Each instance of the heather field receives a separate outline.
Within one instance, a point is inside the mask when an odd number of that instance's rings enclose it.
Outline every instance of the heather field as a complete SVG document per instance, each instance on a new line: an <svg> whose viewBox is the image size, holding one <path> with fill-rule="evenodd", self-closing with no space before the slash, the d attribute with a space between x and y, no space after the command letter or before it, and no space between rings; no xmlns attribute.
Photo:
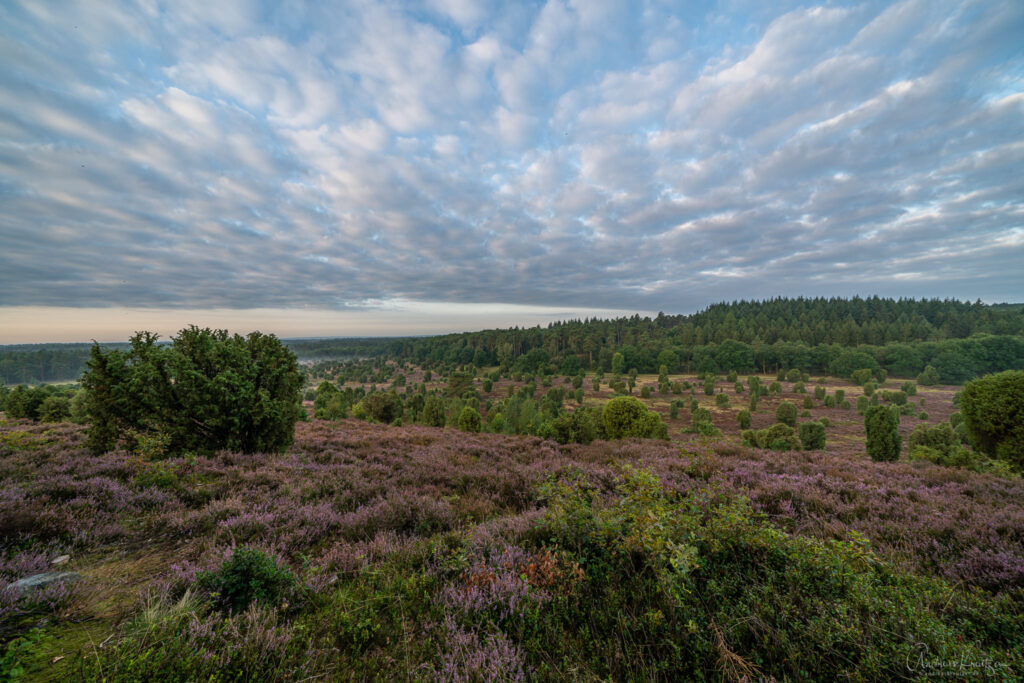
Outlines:
<svg viewBox="0 0 1024 683"><path fill-rule="evenodd" d="M1024 666L1024 482L920 461L871 462L863 451L863 421L854 409L814 407L810 413L830 420L826 450L778 452L740 446L736 417L743 395L729 409L714 405L714 396L696 393L724 434L711 439L681 432L689 413L668 417L668 398L653 394L647 403L664 414L671 438L560 445L550 440L417 426L386 426L353 419L299 423L294 444L282 455L217 454L164 459L146 451L89 453L81 426L6 420L0 426L1 639L6 645L1 670L11 680L164 680L1019 680ZM53 569L53 559L68 555L60 570L79 573L82 579L21 595L5 587L19 578ZM931 423L949 418L954 387L921 390ZM763 398L752 426L770 425L778 401L798 398L786 382L780 395ZM252 605L231 602L245 583L259 586ZM922 419L906 415L899 427L904 437ZM855 402L858 388L830 380L828 392L842 387ZM588 390L585 402L607 400L610 394Z"/></svg>

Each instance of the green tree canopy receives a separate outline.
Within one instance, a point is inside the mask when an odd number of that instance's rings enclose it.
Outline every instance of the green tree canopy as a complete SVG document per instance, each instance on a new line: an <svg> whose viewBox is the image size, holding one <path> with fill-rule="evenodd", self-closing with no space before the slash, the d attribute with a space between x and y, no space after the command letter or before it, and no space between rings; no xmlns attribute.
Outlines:
<svg viewBox="0 0 1024 683"><path fill-rule="evenodd" d="M292 441L300 409L300 390L303 382L295 355L274 336L253 332L245 337L220 330L191 326L172 338L170 346L158 344L158 335L142 331L131 338L129 350L104 352L95 344L82 383L87 392L86 411L89 420L88 445L94 450L103 453L134 432L160 432L168 438L171 450L208 451L226 448L247 453L283 451Z"/></svg>
<svg viewBox="0 0 1024 683"><path fill-rule="evenodd" d="M967 382L960 396L960 408L967 433L973 446L987 455L1004 460L1020 468L1024 468L1024 371L1007 371Z"/></svg>

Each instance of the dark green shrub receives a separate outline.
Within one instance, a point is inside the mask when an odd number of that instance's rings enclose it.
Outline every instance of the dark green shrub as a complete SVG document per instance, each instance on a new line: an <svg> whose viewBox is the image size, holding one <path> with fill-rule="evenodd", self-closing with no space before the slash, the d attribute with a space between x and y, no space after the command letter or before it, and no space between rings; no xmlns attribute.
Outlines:
<svg viewBox="0 0 1024 683"><path fill-rule="evenodd" d="M811 409L815 406L813 400L809 394L803 397L802 404L803 408L807 409Z"/></svg>
<svg viewBox="0 0 1024 683"><path fill-rule="evenodd" d="M845 398L845 390L841 389L837 389L834 393L836 404L841 403Z"/></svg>
<svg viewBox="0 0 1024 683"><path fill-rule="evenodd" d="M641 398L648 399L651 397L651 387L646 385L641 388L641 393L640 391Z"/></svg>
<svg viewBox="0 0 1024 683"><path fill-rule="evenodd" d="M436 427L444 427L446 424L446 418L444 401L438 395L432 395L426 398L422 414L421 420L424 425Z"/></svg>
<svg viewBox="0 0 1024 683"><path fill-rule="evenodd" d="M872 379L872 370L869 368L862 368L852 372L850 375L850 380L857 385L863 386Z"/></svg>
<svg viewBox="0 0 1024 683"><path fill-rule="evenodd" d="M69 419L71 415L71 398L66 395L52 395L45 398L39 407L39 420L43 422L61 422Z"/></svg>
<svg viewBox="0 0 1024 683"><path fill-rule="evenodd" d="M1004 461L1016 468L1024 468L1024 371L1012 370L987 376L968 382L961 393L960 408L967 434L976 449L989 457Z"/></svg>
<svg viewBox="0 0 1024 683"><path fill-rule="evenodd" d="M742 383L738 382L737 381L734 385L734 392L737 394L743 394L744 392L744 387Z"/></svg>
<svg viewBox="0 0 1024 683"><path fill-rule="evenodd" d="M695 408L691 414L691 425L689 431L707 436L718 436L721 432L713 424L711 413L708 409L700 408Z"/></svg>
<svg viewBox="0 0 1024 683"><path fill-rule="evenodd" d="M667 438L667 428L657 413L649 410L635 397L628 396L613 398L607 403L601 413L601 420L604 436L609 439L618 439L631 437L652 438Z"/></svg>
<svg viewBox="0 0 1024 683"><path fill-rule="evenodd" d="M913 396L917 394L917 384L912 381L905 381L901 386L901 390L905 392L909 396Z"/></svg>
<svg viewBox="0 0 1024 683"><path fill-rule="evenodd" d="M816 385L814 389L814 398L820 401L824 399L826 395L826 388L820 385Z"/></svg>
<svg viewBox="0 0 1024 683"><path fill-rule="evenodd" d="M776 423L769 428L758 430L745 430L741 432L741 437L745 446L784 451L798 449L799 447L796 435L793 429L787 425Z"/></svg>
<svg viewBox="0 0 1024 683"><path fill-rule="evenodd" d="M922 411L918 414L918 418L921 420L928 420L929 416L927 412L923 411Z"/></svg>
<svg viewBox="0 0 1024 683"><path fill-rule="evenodd" d="M913 449L917 447L925 447L933 449L944 455L949 455L958 444L958 440L951 426L947 423L941 423L933 427L922 425L916 426L908 438L908 449Z"/></svg>
<svg viewBox="0 0 1024 683"><path fill-rule="evenodd" d="M87 391L86 411L90 422L87 440L92 451L107 452L130 433L153 430L170 436L172 451L208 452L224 448L248 453L282 451L293 442L295 423L303 412L299 403L303 381L295 355L274 336L253 332L247 336L231 335L225 330L200 329L194 326L180 331L170 345L159 345L157 335L142 331L131 338L129 351L104 351L95 343L81 384Z"/></svg>
<svg viewBox="0 0 1024 683"><path fill-rule="evenodd" d="M863 415L867 409L869 405L870 401L867 397L862 395L857 398L857 413Z"/></svg>
<svg viewBox="0 0 1024 683"><path fill-rule="evenodd" d="M873 382L868 382L863 385L863 392L865 396L871 397L875 392L877 388L876 384Z"/></svg>
<svg viewBox="0 0 1024 683"><path fill-rule="evenodd" d="M777 421L778 422L792 427L796 425L797 415L798 412L796 406L788 400L783 400L777 408L775 416Z"/></svg>
<svg viewBox="0 0 1024 683"><path fill-rule="evenodd" d="M481 417L478 411L471 406L465 406L459 415L458 420L458 428L462 431L474 433L479 432L481 428Z"/></svg>
<svg viewBox="0 0 1024 683"><path fill-rule="evenodd" d="M715 402L716 406L721 407L728 407L730 402L727 394L723 393L720 393L715 395Z"/></svg>
<svg viewBox="0 0 1024 683"><path fill-rule="evenodd" d="M362 402L362 408L367 417L383 424L391 424L394 420L402 415L404 408L402 400L395 392L378 392L364 398Z"/></svg>
<svg viewBox="0 0 1024 683"><path fill-rule="evenodd" d="M906 405L908 400L907 394L902 391L896 391L884 390L881 392L882 396L882 400L897 406Z"/></svg>
<svg viewBox="0 0 1024 683"><path fill-rule="evenodd" d="M936 368L930 365L927 365L922 373L917 378L917 383L923 386L934 386L939 384L940 380L940 376Z"/></svg>
<svg viewBox="0 0 1024 683"><path fill-rule="evenodd" d="M572 413L564 413L551 422L552 435L555 440L562 444L571 443L579 443L588 444L592 442L596 436L597 431L589 410L580 408Z"/></svg>
<svg viewBox="0 0 1024 683"><path fill-rule="evenodd" d="M798 450L799 446L795 431L789 426L781 423L777 423L765 430L758 430L764 432L764 437L758 437L760 443L766 444L760 447L778 451Z"/></svg>
<svg viewBox="0 0 1024 683"><path fill-rule="evenodd" d="M887 406L871 406L865 414L866 450L873 461L895 461L899 459L902 443L898 432L899 422L899 416L896 410Z"/></svg>
<svg viewBox="0 0 1024 683"><path fill-rule="evenodd" d="M736 370L730 370L727 375L727 381L731 383L735 383L738 376Z"/></svg>
<svg viewBox="0 0 1024 683"><path fill-rule="evenodd" d="M831 426L831 422L828 417L822 417L817 420L817 421L827 428Z"/></svg>
<svg viewBox="0 0 1024 683"><path fill-rule="evenodd" d="M793 383L799 382L802 378L802 374L799 370L794 368L788 371L785 376L786 381Z"/></svg>
<svg viewBox="0 0 1024 683"><path fill-rule="evenodd" d="M824 406L827 408L834 408L836 404L836 400L834 395L827 395L824 399Z"/></svg>
<svg viewBox="0 0 1024 683"><path fill-rule="evenodd" d="M839 408L844 409L842 410L847 410L851 409L851 404L849 400L844 400L839 404Z"/></svg>
<svg viewBox="0 0 1024 683"><path fill-rule="evenodd" d="M799 424L798 433L802 446L803 450L819 450L825 448L826 440L826 428L819 422L810 421Z"/></svg>
<svg viewBox="0 0 1024 683"><path fill-rule="evenodd" d="M288 568L279 564L275 557L266 555L258 550L238 546L230 558L218 570L199 573L196 583L197 588L211 597L215 606L219 609L235 612L243 610L253 602L260 602L270 605L276 605L294 593L298 587L297 579Z"/></svg>
<svg viewBox="0 0 1024 683"><path fill-rule="evenodd" d="M777 381L773 381L769 386L769 393L774 396L774 395L778 395L782 393L781 384Z"/></svg>
<svg viewBox="0 0 1024 683"><path fill-rule="evenodd" d="M954 429L963 422L963 417L961 412L957 411L951 414L949 419L949 423Z"/></svg>
<svg viewBox="0 0 1024 683"><path fill-rule="evenodd" d="M679 409L679 404L677 400L673 400L670 404L669 411L669 415L670 419L678 419Z"/></svg>
<svg viewBox="0 0 1024 683"><path fill-rule="evenodd" d="M804 382L800 381L793 384L793 392L796 393L805 394L806 390Z"/></svg>
<svg viewBox="0 0 1024 683"><path fill-rule="evenodd" d="M493 382L489 379L485 379L482 383L482 388L485 393L491 392L493 388Z"/></svg>
<svg viewBox="0 0 1024 683"><path fill-rule="evenodd" d="M737 415L737 419L738 425L740 429L749 429L751 422L751 413L747 410L741 410Z"/></svg>
<svg viewBox="0 0 1024 683"><path fill-rule="evenodd" d="M748 408L751 413L756 412L759 398L759 394L755 391L751 391L749 398L748 404Z"/></svg>
<svg viewBox="0 0 1024 683"><path fill-rule="evenodd" d="M708 378L704 383L703 388L705 395L709 395L709 396L714 394L715 383L713 378Z"/></svg>

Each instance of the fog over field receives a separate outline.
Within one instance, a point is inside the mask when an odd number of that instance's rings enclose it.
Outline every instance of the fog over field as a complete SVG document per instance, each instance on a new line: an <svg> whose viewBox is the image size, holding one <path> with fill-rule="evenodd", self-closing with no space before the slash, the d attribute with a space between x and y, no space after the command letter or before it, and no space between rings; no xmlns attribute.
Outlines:
<svg viewBox="0 0 1024 683"><path fill-rule="evenodd" d="M986 2L916 0L811 5L800 3L523 2L277 3L239 1L211 3L5 3L0 9L0 215L0 342L125 338L143 322L168 334L188 322L222 320L287 336L442 332L627 311L692 312L714 301L782 295L883 295L1014 301L1024 289L1024 51L1024 5L1014 0Z"/></svg>

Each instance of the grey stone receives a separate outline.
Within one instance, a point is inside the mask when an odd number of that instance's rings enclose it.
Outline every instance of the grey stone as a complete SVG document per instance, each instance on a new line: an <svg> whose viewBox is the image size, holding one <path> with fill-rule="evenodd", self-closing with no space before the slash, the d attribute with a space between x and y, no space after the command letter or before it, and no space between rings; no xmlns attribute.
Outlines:
<svg viewBox="0 0 1024 683"><path fill-rule="evenodd" d="M70 561L71 558L70 555L61 555L53 560L51 564L55 566L59 566L65 564Z"/></svg>
<svg viewBox="0 0 1024 683"><path fill-rule="evenodd" d="M84 577L76 572L46 572L21 579L10 584L6 589L22 593L32 590L41 589L56 583L68 583L80 580Z"/></svg>

